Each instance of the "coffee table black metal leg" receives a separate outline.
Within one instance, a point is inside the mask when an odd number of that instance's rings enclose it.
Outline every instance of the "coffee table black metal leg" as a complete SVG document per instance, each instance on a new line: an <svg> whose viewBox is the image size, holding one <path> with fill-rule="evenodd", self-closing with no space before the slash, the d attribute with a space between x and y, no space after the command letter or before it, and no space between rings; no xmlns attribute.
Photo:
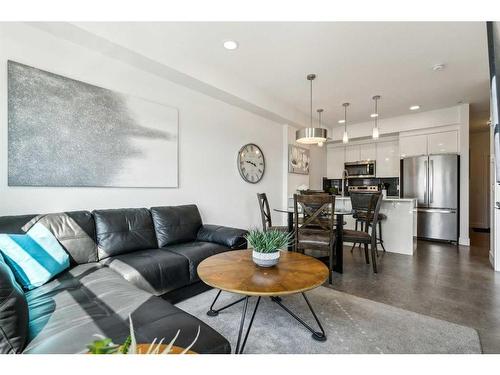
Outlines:
<svg viewBox="0 0 500 375"><path fill-rule="evenodd" d="M218 315L220 311L224 310L238 303L243 301L246 298L244 297L229 304L219 309L215 310L213 309L216 302L220 295L222 291L220 289L210 307L209 311L207 311L207 315L212 317Z"/></svg>
<svg viewBox="0 0 500 375"><path fill-rule="evenodd" d="M244 339L240 347L241 340L243 332L245 322L248 303L250 296L244 297L245 301L244 307L242 313L239 330L236 348L235 350L235 354L242 354L245 346L256 314L261 299L260 295L258 298L248 326L245 335Z"/></svg>
<svg viewBox="0 0 500 375"><path fill-rule="evenodd" d="M299 317L284 305L275 297L271 297L271 300L278 304L282 308L289 314L310 331L314 340L321 341L326 341L326 335L324 330L320 322L304 292L302 294L313 316L321 331L319 332L315 330Z"/></svg>
<svg viewBox="0 0 500 375"><path fill-rule="evenodd" d="M315 320L321 331L321 333L317 332L313 332L313 338L319 341L326 341L326 335L324 329L321 324L307 297L306 297L305 293L302 293L303 296Z"/></svg>
<svg viewBox="0 0 500 375"><path fill-rule="evenodd" d="M247 341L248 336L254 320L261 298L259 295L254 310L252 314L250 322L246 332L245 337L242 344L240 351L238 354L242 354Z"/></svg>
<svg viewBox="0 0 500 375"><path fill-rule="evenodd" d="M246 314L248 304L249 296L246 296L243 310L241 318L238 336L237 343L235 351L235 354L239 354L240 353L239 350L242 333L243 331Z"/></svg>

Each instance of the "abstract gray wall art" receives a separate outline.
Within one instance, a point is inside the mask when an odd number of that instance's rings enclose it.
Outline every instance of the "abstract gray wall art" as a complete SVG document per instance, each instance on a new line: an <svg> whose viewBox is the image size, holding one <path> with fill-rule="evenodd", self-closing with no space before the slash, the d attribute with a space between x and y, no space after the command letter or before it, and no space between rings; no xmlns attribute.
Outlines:
<svg viewBox="0 0 500 375"><path fill-rule="evenodd" d="M92 187L178 187L178 112L175 108L126 95L10 61L8 67L8 186L67 186Z"/></svg>

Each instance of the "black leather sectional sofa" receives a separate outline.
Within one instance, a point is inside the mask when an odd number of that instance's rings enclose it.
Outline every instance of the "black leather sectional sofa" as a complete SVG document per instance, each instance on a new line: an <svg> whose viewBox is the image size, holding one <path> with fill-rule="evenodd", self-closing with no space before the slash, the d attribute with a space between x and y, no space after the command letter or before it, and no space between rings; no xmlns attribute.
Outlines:
<svg viewBox="0 0 500 375"><path fill-rule="evenodd" d="M70 256L71 268L39 288L24 293L17 283L10 269L0 255L0 353L76 353L84 351L87 344L95 340L94 333L112 338L114 342L122 342L129 333L128 316L132 316L138 342L149 343L155 338L170 340L180 328L181 333L175 344L179 346L186 346L194 339L199 325L202 329L193 350L199 353L230 353L231 349L228 341L209 326L170 303L169 296L176 300L203 290L196 271L198 263L211 255L233 249L246 248L245 230L203 224L198 209L194 204L185 206L81 211L44 215L8 216L0 217L0 233L22 233L39 220L51 229Z"/></svg>

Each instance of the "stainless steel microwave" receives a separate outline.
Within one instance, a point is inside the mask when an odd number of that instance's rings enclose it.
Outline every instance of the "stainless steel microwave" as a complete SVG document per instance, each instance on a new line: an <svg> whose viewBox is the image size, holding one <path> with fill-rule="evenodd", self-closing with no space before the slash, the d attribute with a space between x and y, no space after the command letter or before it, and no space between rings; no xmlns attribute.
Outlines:
<svg viewBox="0 0 500 375"><path fill-rule="evenodd" d="M365 161L349 162L344 164L344 167L347 172L347 178L369 178L376 177L375 161L369 160Z"/></svg>

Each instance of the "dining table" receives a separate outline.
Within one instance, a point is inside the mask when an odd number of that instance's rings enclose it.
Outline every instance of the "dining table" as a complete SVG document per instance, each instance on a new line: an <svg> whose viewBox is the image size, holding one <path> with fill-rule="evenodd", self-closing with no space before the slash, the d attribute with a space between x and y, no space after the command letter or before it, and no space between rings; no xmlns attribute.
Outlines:
<svg viewBox="0 0 500 375"><path fill-rule="evenodd" d="M354 212L352 209L336 208L333 213L336 217L335 223L336 227L336 239L335 246L334 263L333 270L339 273L343 273L343 236L344 216L352 215ZM275 208L273 211L287 214L287 232L293 234L294 232L294 207L288 207L286 208ZM289 252L293 250L293 246L291 243L288 247Z"/></svg>

